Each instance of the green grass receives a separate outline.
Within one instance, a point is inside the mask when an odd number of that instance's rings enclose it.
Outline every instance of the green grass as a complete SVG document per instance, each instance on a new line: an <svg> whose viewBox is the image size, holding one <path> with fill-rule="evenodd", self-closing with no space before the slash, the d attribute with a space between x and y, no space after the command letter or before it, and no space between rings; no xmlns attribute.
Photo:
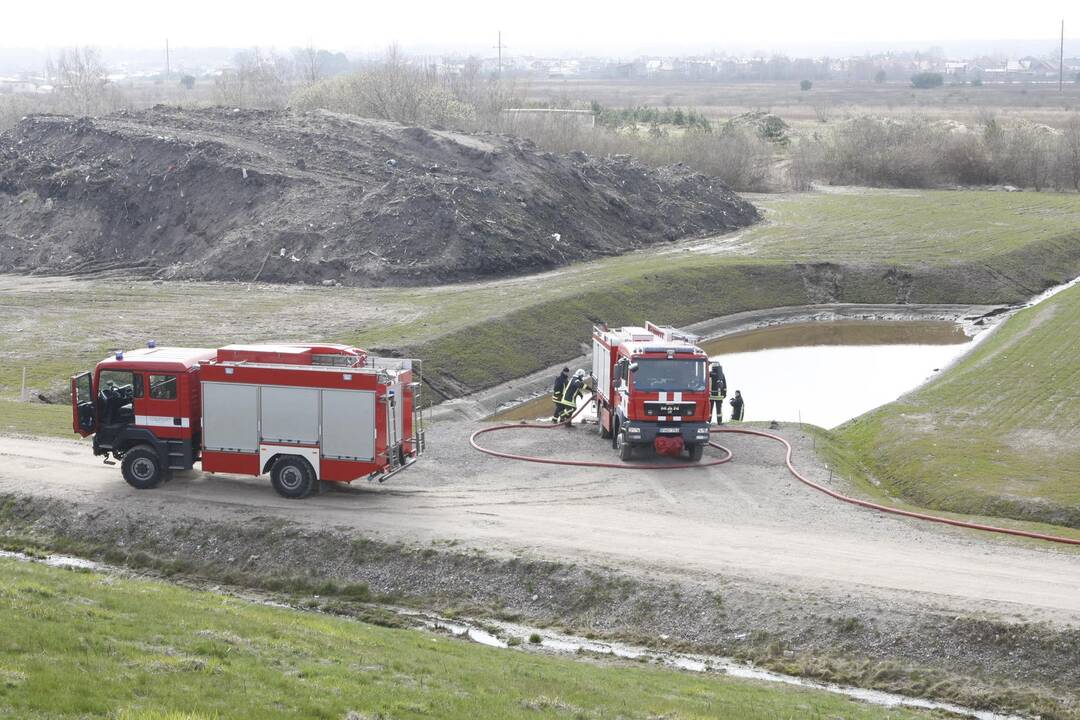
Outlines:
<svg viewBox="0 0 1080 720"><path fill-rule="evenodd" d="M72 429L72 412L70 406L20 402L0 399L0 433L13 433L70 438L77 438Z"/></svg>
<svg viewBox="0 0 1080 720"><path fill-rule="evenodd" d="M911 718L931 716L917 711L874 708L826 693L711 676L698 676L649 667L631 667L492 649L416 631L382 628L340 618L258 605L223 595L184 589L158 582L130 580L0 559L0 716L24 718L325 718L340 720L351 711L363 718L534 718L555 717L586 718Z"/></svg>
<svg viewBox="0 0 1080 720"><path fill-rule="evenodd" d="M1080 286L1076 286L1013 317L955 367L921 389L839 428L836 434L888 490L918 505L963 513L1037 521L1080 528L1080 376Z"/></svg>
<svg viewBox="0 0 1080 720"><path fill-rule="evenodd" d="M765 212L766 221L724 240L734 245L725 252L695 252L680 244L574 265L537 277L428 288L365 289L202 283L163 283L0 277L0 313L11 320L0 328L0 398L16 398L25 366L30 387L63 400L68 375L97 363L112 348L136 348L152 338L163 344L206 346L257 340L320 340L349 342L375 349L391 349L423 358L430 384L448 397L476 390L532 372L578 354L593 321L689 323L739 311L834 300L852 302L1013 302L1080 272L1080 194L862 190L842 193L753 197Z"/></svg>
<svg viewBox="0 0 1080 720"><path fill-rule="evenodd" d="M1022 246L1073 232L1080 226L1080 196L1074 194L947 191L903 191L867 193L864 189L853 189L850 193L778 196L777 200L763 203L777 221L750 231L758 255L802 261L914 263L943 264L987 258L1008 253Z"/></svg>

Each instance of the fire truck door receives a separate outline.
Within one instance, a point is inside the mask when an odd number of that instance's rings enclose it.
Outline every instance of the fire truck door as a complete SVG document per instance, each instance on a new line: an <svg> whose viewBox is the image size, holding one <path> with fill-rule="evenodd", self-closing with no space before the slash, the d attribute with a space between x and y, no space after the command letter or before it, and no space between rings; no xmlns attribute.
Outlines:
<svg viewBox="0 0 1080 720"><path fill-rule="evenodd" d="M85 437L96 432L98 425L96 399L93 393L91 375L88 371L71 377L71 383L73 418L73 428L75 432Z"/></svg>
<svg viewBox="0 0 1080 720"><path fill-rule="evenodd" d="M141 401L137 401L136 424L161 429L155 432L162 437L182 436L184 428L188 427L190 422L188 413L181 407L181 383L189 378L173 374L149 372L146 376L146 392Z"/></svg>

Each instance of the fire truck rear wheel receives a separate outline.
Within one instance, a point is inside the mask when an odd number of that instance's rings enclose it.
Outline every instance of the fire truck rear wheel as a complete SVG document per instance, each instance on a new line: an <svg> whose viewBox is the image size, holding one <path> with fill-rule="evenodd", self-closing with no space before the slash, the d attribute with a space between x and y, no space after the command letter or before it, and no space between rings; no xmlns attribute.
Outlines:
<svg viewBox="0 0 1080 720"><path fill-rule="evenodd" d="M137 445L124 453L121 464L122 475L128 484L138 489L150 489L156 487L165 479L166 473L162 471L159 455L156 450L149 445Z"/></svg>
<svg viewBox="0 0 1080 720"><path fill-rule="evenodd" d="M312 493L317 487L317 479L310 463L305 458L294 456L281 456L274 463L270 472L272 484L276 492L283 497L291 499L301 499Z"/></svg>
<svg viewBox="0 0 1080 720"><path fill-rule="evenodd" d="M704 444L700 443L690 445L688 448L689 457L692 462L697 462L702 459L704 450Z"/></svg>

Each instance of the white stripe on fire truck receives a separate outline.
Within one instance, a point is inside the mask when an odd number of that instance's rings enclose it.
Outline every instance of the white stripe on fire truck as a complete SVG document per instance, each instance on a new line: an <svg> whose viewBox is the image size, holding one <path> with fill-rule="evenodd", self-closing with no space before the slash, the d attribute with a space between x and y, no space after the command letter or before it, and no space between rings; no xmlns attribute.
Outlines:
<svg viewBox="0 0 1080 720"><path fill-rule="evenodd" d="M661 405L667 402L667 392L658 392L658 401ZM665 416L658 416L657 421L667 421L669 417Z"/></svg>
<svg viewBox="0 0 1080 720"><path fill-rule="evenodd" d="M155 427L178 427L187 428L191 425L189 418L180 418L180 424L176 424L174 416L160 416L136 415L136 425Z"/></svg>
<svg viewBox="0 0 1080 720"><path fill-rule="evenodd" d="M683 394L682 392L674 392L673 397L673 401L677 404L681 403ZM671 419L674 421L681 422L682 420L682 416L675 416Z"/></svg>

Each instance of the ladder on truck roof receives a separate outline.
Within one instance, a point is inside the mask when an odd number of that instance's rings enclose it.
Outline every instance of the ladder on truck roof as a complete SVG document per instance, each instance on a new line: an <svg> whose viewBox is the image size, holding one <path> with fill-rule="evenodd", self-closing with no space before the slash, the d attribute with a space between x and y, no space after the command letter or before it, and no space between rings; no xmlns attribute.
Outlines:
<svg viewBox="0 0 1080 720"><path fill-rule="evenodd" d="M658 326L650 321L646 321L645 328L654 335L666 341L682 341L691 344L696 344L702 337L670 326Z"/></svg>

